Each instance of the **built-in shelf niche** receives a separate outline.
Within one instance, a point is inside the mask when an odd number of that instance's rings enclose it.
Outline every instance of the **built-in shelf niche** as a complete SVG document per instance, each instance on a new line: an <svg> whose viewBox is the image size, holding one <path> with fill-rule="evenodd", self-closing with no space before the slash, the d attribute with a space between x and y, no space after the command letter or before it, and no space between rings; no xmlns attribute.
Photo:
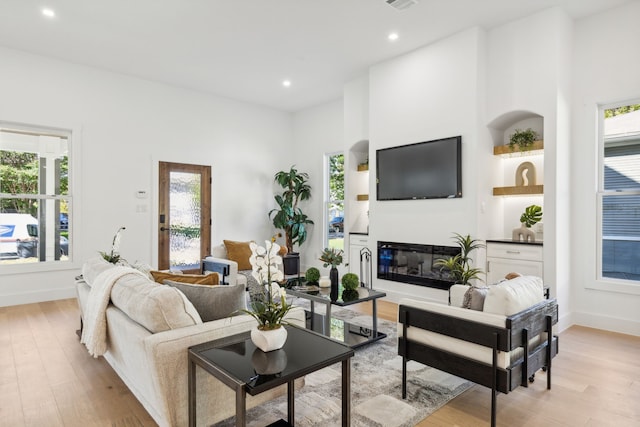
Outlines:
<svg viewBox="0 0 640 427"><path fill-rule="evenodd" d="M544 124L544 117L529 111L512 111L501 115L491 121L488 125L492 141L490 165L492 188L492 198L486 201L491 217L494 221L489 227L488 233L491 238L511 238L512 230L520 225L519 220L521 214L527 206L534 204L542 207L544 212L544 161L545 157ZM517 130L524 130L529 128L533 129L537 133L537 137L532 146L522 151L518 146L509 147L509 141L512 134ZM519 168L529 162L533 164L535 171L535 179L528 178L525 185L516 185ZM542 223L538 224L541 233Z"/></svg>

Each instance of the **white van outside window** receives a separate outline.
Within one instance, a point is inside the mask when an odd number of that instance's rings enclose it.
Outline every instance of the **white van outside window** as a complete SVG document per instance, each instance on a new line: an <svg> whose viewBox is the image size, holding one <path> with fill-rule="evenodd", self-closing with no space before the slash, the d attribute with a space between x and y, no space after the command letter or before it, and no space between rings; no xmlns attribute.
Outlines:
<svg viewBox="0 0 640 427"><path fill-rule="evenodd" d="M4 122L0 122L0 273L4 265L17 264L70 261L70 216L72 201L69 178L70 174L70 164L69 160L71 132L57 129L50 129Z"/></svg>

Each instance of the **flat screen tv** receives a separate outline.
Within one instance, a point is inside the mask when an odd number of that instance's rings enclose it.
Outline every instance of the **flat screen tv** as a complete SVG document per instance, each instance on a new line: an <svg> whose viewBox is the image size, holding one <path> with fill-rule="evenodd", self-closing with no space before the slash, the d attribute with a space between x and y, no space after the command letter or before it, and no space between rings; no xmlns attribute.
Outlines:
<svg viewBox="0 0 640 427"><path fill-rule="evenodd" d="M445 198L462 198L461 153L461 136L453 137L376 150L377 200L407 200Z"/></svg>

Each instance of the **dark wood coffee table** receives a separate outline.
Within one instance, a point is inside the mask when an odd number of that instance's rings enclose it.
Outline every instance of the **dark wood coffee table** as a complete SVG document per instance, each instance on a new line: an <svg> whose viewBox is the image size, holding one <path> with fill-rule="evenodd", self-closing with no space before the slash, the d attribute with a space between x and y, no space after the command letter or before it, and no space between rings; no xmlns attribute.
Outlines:
<svg viewBox="0 0 640 427"><path fill-rule="evenodd" d="M281 350L265 353L255 347L250 338L250 332L236 335L190 347L188 351L189 363L188 377L189 397L189 426L196 427L196 365L200 367L234 390L236 394L236 426L246 426L246 394L255 395L271 389L283 384L287 384L288 424L294 426L294 381L298 378L338 362L342 362L342 426L350 426L350 360L354 353L352 348L314 332L293 326L286 326L288 333L287 341ZM285 425L283 420L276 425ZM278 370L283 369L279 372L272 372Z"/></svg>

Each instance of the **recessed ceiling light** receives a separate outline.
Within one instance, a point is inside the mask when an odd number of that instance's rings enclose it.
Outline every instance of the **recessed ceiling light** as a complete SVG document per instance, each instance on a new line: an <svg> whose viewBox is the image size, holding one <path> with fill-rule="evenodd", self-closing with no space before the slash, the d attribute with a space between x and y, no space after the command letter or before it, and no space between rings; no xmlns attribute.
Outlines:
<svg viewBox="0 0 640 427"><path fill-rule="evenodd" d="M399 37L398 33L393 32L388 35L388 40L392 41L396 41Z"/></svg>
<svg viewBox="0 0 640 427"><path fill-rule="evenodd" d="M290 87L291 85L291 81L287 80L284 80L282 83L283 86L286 87Z"/></svg>
<svg viewBox="0 0 640 427"><path fill-rule="evenodd" d="M42 9L42 14L47 17L51 18L55 17L55 12L51 9L47 8L43 8L45 9Z"/></svg>

